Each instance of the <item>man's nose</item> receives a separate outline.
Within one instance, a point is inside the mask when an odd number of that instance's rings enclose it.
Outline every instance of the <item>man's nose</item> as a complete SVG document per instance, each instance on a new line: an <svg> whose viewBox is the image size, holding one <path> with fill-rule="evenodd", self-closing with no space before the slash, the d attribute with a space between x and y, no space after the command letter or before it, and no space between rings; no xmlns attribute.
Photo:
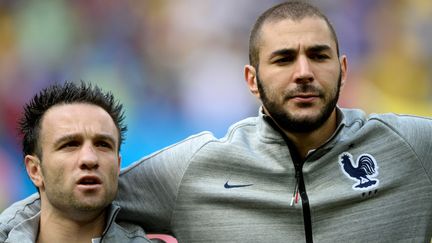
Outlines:
<svg viewBox="0 0 432 243"><path fill-rule="evenodd" d="M314 79L313 70L312 72L311 65L308 58L306 56L300 55L296 61L295 65L295 81L299 83L308 82L312 82Z"/></svg>
<svg viewBox="0 0 432 243"><path fill-rule="evenodd" d="M84 144L80 152L79 165L81 169L94 169L98 168L99 163L97 154L94 146L90 144Z"/></svg>

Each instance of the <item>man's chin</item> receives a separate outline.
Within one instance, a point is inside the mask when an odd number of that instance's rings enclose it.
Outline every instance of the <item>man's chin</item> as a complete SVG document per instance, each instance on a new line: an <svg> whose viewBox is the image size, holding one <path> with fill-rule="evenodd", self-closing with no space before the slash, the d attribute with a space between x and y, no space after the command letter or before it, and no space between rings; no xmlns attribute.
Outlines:
<svg viewBox="0 0 432 243"><path fill-rule="evenodd" d="M294 133L309 133L314 131L318 129L324 125L328 117L324 117L322 111L312 110L303 110L296 112L291 112L284 117L275 117L275 118L280 126L287 131Z"/></svg>
<svg viewBox="0 0 432 243"><path fill-rule="evenodd" d="M291 117L291 120L300 123L314 123L321 119L322 114L320 110L305 109L301 109L301 110L289 113L289 117Z"/></svg>
<svg viewBox="0 0 432 243"><path fill-rule="evenodd" d="M73 206L75 206L75 209L82 211L97 211L103 209L107 206L108 203L104 200L99 199L97 200L88 200L79 202Z"/></svg>
<svg viewBox="0 0 432 243"><path fill-rule="evenodd" d="M84 211L88 211L97 210L101 208L104 208L108 203L107 204L108 199L106 195L103 193L95 193L97 194L87 195L79 195L75 197L74 202L75 200L74 205L76 209L80 209Z"/></svg>

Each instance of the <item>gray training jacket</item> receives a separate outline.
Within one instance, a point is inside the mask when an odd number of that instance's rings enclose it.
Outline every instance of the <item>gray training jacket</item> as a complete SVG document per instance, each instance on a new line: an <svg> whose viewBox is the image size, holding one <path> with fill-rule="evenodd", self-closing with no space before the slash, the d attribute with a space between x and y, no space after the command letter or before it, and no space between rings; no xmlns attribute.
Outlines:
<svg viewBox="0 0 432 243"><path fill-rule="evenodd" d="M119 193L116 201L122 208L118 219L140 223L147 231L173 233L180 242L306 242L420 242L430 242L432 235L432 119L390 114L366 116L361 110L338 109L339 126L331 138L323 145L309 153L305 161L301 161L287 138L277 131L267 117L261 113L256 117L246 119L231 126L225 138L217 139L210 133L201 133L143 158L122 171L119 182ZM0 214L0 233L6 234L19 217L26 214L22 206L16 210L18 218Z"/></svg>
<svg viewBox="0 0 432 243"><path fill-rule="evenodd" d="M38 194L34 194L30 197L24 200L27 202L23 205L20 201L21 209L17 212L28 215L33 214L31 217L24 220L23 219L15 218L17 215L9 214L14 212L7 209L2 215L2 226L4 217L3 216L11 218L16 225L12 227L7 238L2 238L0 242L11 243L32 243L36 242L38 233L40 218L40 202ZM128 243L151 243L151 241L147 238L143 229L139 226L128 223L118 223L114 222L121 207L111 204L108 210L107 222L103 233L100 238L94 238L91 242L110 243L117 243L121 242ZM16 206L15 204L12 208Z"/></svg>
<svg viewBox="0 0 432 243"><path fill-rule="evenodd" d="M199 134L144 158L124 170L121 175L118 203L126 210L119 216L125 220L140 220L147 230L158 231L165 230L174 234L180 242L303 242L307 241L324 242L430 242L432 233L432 119L409 116L400 116L392 114L367 116L360 110L338 109L339 126L331 138L319 148L309 153L305 161L300 161L294 151L290 153L289 141L278 132L261 112L258 117L249 118L232 125L225 137L217 139L207 132ZM295 164L303 164L302 171L296 173ZM295 187L301 189L296 201Z"/></svg>

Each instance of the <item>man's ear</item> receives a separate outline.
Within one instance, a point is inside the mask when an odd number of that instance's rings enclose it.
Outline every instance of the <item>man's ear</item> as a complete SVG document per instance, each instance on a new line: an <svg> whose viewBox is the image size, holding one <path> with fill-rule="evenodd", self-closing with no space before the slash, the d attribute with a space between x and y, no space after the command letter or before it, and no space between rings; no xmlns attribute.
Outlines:
<svg viewBox="0 0 432 243"><path fill-rule="evenodd" d="M347 79L347 67L348 69L347 57L344 55L343 55L339 58L341 70L341 89L344 86Z"/></svg>
<svg viewBox="0 0 432 243"><path fill-rule="evenodd" d="M41 166L40 161L38 157L33 155L26 155L24 159L25 161L26 170L30 178L34 184L35 186L39 188L39 190L43 188L44 186L44 181Z"/></svg>
<svg viewBox="0 0 432 243"><path fill-rule="evenodd" d="M259 100L260 96L258 89L256 73L256 69L253 66L249 65L245 65L244 70L245 79L249 88L250 92L256 97L257 97Z"/></svg>

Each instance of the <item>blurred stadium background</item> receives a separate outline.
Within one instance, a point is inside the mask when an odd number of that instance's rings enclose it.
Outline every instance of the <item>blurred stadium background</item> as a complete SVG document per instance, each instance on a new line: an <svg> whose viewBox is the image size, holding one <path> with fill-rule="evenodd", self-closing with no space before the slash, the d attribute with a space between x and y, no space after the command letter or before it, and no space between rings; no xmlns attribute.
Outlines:
<svg viewBox="0 0 432 243"><path fill-rule="evenodd" d="M208 130L221 137L232 122L257 114L258 104L249 92L243 79L243 65L247 63L249 30L260 12L281 1L269 0L76 0L72 1L56 0L25 1L21 0L0 0L0 210L35 191L25 172L16 125L23 104L37 91L53 82L86 80L93 82L112 92L125 104L129 129L122 153L124 167L141 157L199 131ZM359 107L369 112L386 112L409 113L432 116L432 108L432 0L314 0L315 4L322 8L334 24L338 34L342 53L347 53L349 60L349 80L339 104L344 107Z"/></svg>

